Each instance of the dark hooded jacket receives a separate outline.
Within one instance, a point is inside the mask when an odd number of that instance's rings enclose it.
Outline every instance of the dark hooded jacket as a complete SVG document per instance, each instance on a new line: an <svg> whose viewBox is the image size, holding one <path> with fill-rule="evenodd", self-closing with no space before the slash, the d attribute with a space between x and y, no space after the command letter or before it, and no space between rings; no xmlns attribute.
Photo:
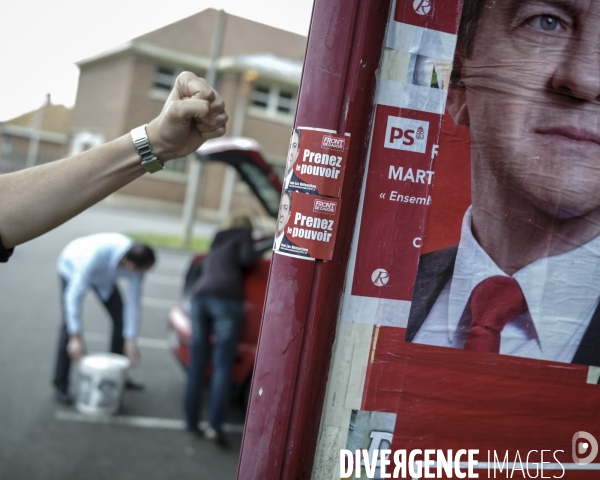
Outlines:
<svg viewBox="0 0 600 480"><path fill-rule="evenodd" d="M0 238L0 262L7 262L9 258L12 254L13 253L13 249L6 249L2 243L2 241Z"/></svg>
<svg viewBox="0 0 600 480"><path fill-rule="evenodd" d="M261 256L261 251L255 250L250 228L234 228L218 232L213 242L209 253L202 263L202 272L192 289L192 297L215 297L243 301L243 290L242 275L244 270L253 266Z"/></svg>

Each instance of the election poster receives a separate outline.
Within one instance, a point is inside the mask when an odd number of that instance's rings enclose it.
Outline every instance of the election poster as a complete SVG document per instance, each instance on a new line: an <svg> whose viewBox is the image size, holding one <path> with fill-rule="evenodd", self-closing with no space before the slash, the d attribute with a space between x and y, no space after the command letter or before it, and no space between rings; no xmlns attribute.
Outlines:
<svg viewBox="0 0 600 480"><path fill-rule="evenodd" d="M278 217L277 230L275 236L274 251L280 254L312 260L314 259L331 260L333 254L338 226L341 204L342 200L290 191L283 191Z"/></svg>
<svg viewBox="0 0 600 480"><path fill-rule="evenodd" d="M388 478L397 459L407 478L541 478L600 479L600 211L600 36L600 2L518 0L395 0L381 56L368 157L317 448L340 456L317 455L313 472L331 472L330 478ZM374 420L378 427L362 431L388 432L385 453L376 452L354 426Z"/></svg>
<svg viewBox="0 0 600 480"><path fill-rule="evenodd" d="M334 131L304 127L298 127L293 129L291 137L285 175L283 185L283 189L288 191L340 198L346 165L347 156L350 145L350 134L338 135Z"/></svg>

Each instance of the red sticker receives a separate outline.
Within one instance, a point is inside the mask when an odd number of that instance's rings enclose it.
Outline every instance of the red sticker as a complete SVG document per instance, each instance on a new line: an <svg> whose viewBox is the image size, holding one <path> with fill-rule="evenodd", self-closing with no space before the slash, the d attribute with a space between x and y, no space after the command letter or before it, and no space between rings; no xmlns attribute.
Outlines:
<svg viewBox="0 0 600 480"><path fill-rule="evenodd" d="M274 247L274 251L279 253L302 258L328 260L332 259L336 236L341 205L341 200L295 192L284 191L281 199Z"/></svg>
<svg viewBox="0 0 600 480"><path fill-rule="evenodd" d="M350 140L349 136L339 135L325 131L299 127L292 131L286 172L283 188L289 191L340 198L346 162Z"/></svg>

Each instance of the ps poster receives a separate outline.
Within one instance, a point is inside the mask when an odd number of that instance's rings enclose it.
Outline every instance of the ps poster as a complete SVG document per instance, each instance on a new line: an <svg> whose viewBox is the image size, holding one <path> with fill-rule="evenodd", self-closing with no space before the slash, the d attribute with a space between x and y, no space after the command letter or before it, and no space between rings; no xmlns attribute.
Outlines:
<svg viewBox="0 0 600 480"><path fill-rule="evenodd" d="M317 451L334 451L341 456L316 455L314 470L325 478L355 478L372 468L377 478L389 478L397 466L409 478L600 478L600 129L600 2L573 0L395 0L380 61L369 156L329 380ZM354 434L357 412L377 412L377 422L367 440ZM375 452L384 434L390 445Z"/></svg>

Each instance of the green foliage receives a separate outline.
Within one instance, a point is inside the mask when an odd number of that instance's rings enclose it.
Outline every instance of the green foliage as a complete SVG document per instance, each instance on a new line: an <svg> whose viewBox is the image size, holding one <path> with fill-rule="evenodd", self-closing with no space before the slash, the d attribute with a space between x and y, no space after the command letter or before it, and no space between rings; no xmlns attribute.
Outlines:
<svg viewBox="0 0 600 480"><path fill-rule="evenodd" d="M158 248L164 248L193 251L198 253L207 252L210 247L211 239L206 237L193 237L188 247L183 245L181 236L175 235L170 235L151 233L128 233L127 235L136 241L136 242L148 244L150 246Z"/></svg>

